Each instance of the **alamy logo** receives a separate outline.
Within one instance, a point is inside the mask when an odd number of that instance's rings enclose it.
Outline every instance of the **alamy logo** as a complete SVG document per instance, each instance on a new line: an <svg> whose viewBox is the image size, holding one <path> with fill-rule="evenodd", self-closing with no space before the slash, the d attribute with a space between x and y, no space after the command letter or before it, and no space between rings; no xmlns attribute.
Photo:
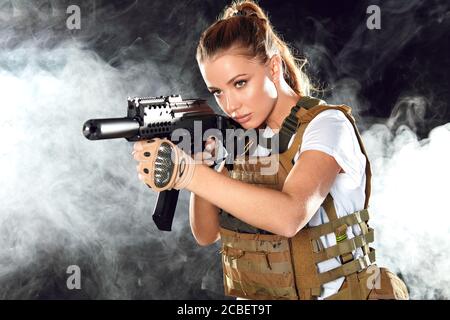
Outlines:
<svg viewBox="0 0 450 320"><path fill-rule="evenodd" d="M368 29L372 30L375 29L381 29L381 10L379 6L375 5L370 5L369 7L368 5L366 12L367 14L371 14L367 19L366 24Z"/></svg>
<svg viewBox="0 0 450 320"><path fill-rule="evenodd" d="M66 273L71 275L67 278L66 284L68 289L70 290L77 289L81 289L81 271L78 265L71 265L67 267Z"/></svg>
<svg viewBox="0 0 450 320"><path fill-rule="evenodd" d="M66 13L68 14L72 14L67 18L66 23L66 25L69 30L77 29L81 29L81 11L79 6L75 5L71 5L67 8Z"/></svg>

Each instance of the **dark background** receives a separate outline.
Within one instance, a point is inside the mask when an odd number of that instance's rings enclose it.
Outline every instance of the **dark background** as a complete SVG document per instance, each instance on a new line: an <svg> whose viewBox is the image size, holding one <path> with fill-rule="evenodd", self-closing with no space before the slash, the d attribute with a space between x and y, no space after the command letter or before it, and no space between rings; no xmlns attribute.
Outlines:
<svg viewBox="0 0 450 320"><path fill-rule="evenodd" d="M8 77L5 84L17 79L40 86L29 88L41 92L54 85L36 79L43 71L57 79L64 79L63 67L71 65L73 48L89 55L77 56L81 67L84 59L97 62L105 73L97 73L96 64L86 64L86 69L80 69L78 85L70 84L38 109L39 99L25 105L20 94L14 97L3 87L4 107L19 110L17 115L5 114L2 125L10 125L19 119L37 130L31 135L43 144L47 140L41 159L49 165L55 160L54 147L63 148L63 155L49 170L23 168L22 176L37 175L22 189L8 189L1 194L4 205L0 227L0 243L4 249L0 253L0 299L103 299L223 299L218 245L205 248L197 247L190 231L186 215L187 197L178 205L176 230L169 234L160 232L152 224L150 213L153 204L148 191L135 180L133 163L127 159L95 163L85 154L100 145L105 159L113 158L109 145L78 140L67 148L54 137L72 132L61 129L57 119L67 120L56 106L66 106L65 112L76 130L81 131L81 123L88 118L121 116L125 111L125 96L153 96L177 93L185 97L206 97L216 111L220 112L204 85L195 60L195 50L200 33L215 20L228 1L208 0L174 1L0 1L0 75ZM430 130L449 121L449 35L450 14L448 1L317 1L259 1L262 8L267 11L274 27L299 55L308 59L307 72L323 92L318 95L331 103L345 103L353 107L360 129L368 129L373 123L386 123L393 133L403 123L421 138L426 138ZM44 177L53 171L56 181L62 177L58 169L75 156L81 161L79 183L86 187L86 194L78 190L70 179L58 189L53 182L46 186ZM82 290L67 290L65 269L74 263L82 269ZM73 3L81 7L81 30L67 30L65 9ZM374 4L381 8L381 30L369 30L366 25L368 6ZM446 297L445 293L438 291L427 295L416 292L415 297ZM62 193L76 195L75 201L69 195L66 202L55 205ZM112 99L107 92L118 92L124 98ZM58 98L61 93L75 98L70 101ZM88 181L90 174L99 175L96 181ZM101 190L104 183L112 184L111 189ZM104 83L108 91L92 85ZM13 154L4 152L1 159L7 159ZM63 172L74 175L75 167ZM121 192L127 195L117 198L112 195ZM38 134L43 127L53 130ZM119 175L117 167L128 173ZM22 175L16 174L13 181L21 179ZM55 213L64 215L54 219Z"/></svg>

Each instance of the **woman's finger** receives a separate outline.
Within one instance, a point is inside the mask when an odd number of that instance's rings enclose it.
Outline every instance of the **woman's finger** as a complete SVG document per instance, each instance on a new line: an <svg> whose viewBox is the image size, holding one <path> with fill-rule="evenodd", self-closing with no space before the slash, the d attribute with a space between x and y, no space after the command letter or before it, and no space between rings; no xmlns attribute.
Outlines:
<svg viewBox="0 0 450 320"><path fill-rule="evenodd" d="M209 138L208 138L206 142L205 148L205 152L206 151L210 153L214 156L215 151L216 147L216 143L215 139Z"/></svg>

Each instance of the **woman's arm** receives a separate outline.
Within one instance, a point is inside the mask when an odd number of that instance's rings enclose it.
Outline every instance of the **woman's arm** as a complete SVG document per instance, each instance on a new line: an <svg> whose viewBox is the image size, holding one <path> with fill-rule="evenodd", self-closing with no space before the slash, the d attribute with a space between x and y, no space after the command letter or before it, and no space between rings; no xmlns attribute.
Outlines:
<svg viewBox="0 0 450 320"><path fill-rule="evenodd" d="M232 214L237 218L255 227L277 234L288 237L293 237L299 230L305 226L319 208L329 191L341 168L333 157L321 151L311 150L302 153L286 179L282 191L259 187L236 180L210 169L204 165L197 165L194 175L187 189L214 205ZM211 226L218 224L215 215L214 218L208 217Z"/></svg>
<svg viewBox="0 0 450 320"><path fill-rule="evenodd" d="M206 246L216 242L220 238L219 227L219 208L207 200L192 192L191 191L189 214L191 229L194 237L199 245ZM228 174L223 162L217 172L227 175Z"/></svg>

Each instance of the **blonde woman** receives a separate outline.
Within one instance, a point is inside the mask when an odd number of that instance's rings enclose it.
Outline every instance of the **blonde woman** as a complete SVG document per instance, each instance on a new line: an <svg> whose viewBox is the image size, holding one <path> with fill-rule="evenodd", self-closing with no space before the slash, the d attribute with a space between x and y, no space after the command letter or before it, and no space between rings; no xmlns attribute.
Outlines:
<svg viewBox="0 0 450 320"><path fill-rule="evenodd" d="M228 171L223 162L217 171L189 156L168 140L155 139L136 143L133 154L139 163L137 167L140 179L156 191L171 189L186 189L191 192L190 221L192 232L199 245L206 246L220 240L225 294L245 299L405 299L409 296L402 281L388 270L376 266L374 251L368 244L373 241L373 231L368 225L368 205L370 193L370 165L349 107L344 105L328 105L323 101L310 96L311 88L307 77L287 45L274 31L267 16L257 4L251 1L239 1L225 8L223 15L201 34L196 57L205 84L223 111L247 129L264 129L265 136L281 135L289 137L286 149L278 155L260 146L254 154L237 158ZM250 163L250 156L275 160L279 164L277 172L270 175L262 174L263 161Z"/></svg>

